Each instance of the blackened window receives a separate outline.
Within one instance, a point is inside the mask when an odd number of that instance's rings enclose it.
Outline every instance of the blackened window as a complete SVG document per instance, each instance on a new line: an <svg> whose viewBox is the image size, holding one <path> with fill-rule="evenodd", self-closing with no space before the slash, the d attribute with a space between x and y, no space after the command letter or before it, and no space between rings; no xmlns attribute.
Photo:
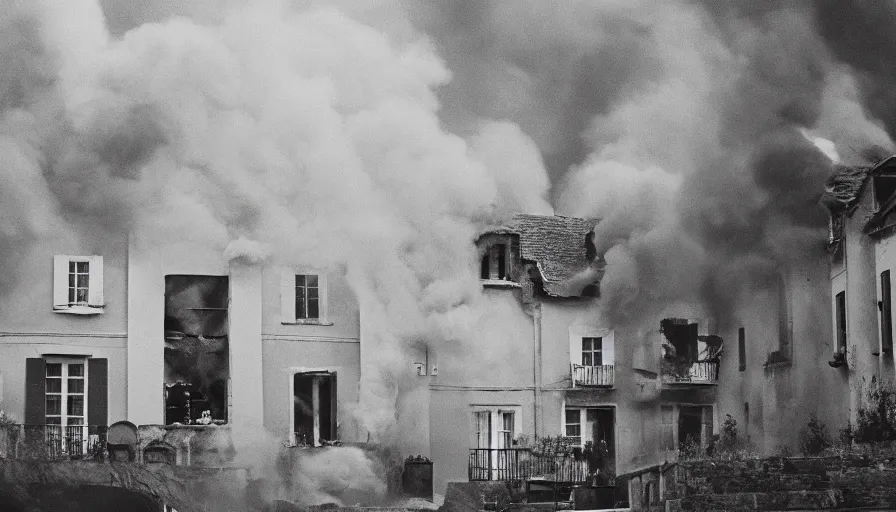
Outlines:
<svg viewBox="0 0 896 512"><path fill-rule="evenodd" d="M837 344L838 351L845 351L847 344L846 306L845 296L845 292L841 292L836 295L835 303L836 305L836 322Z"/></svg>
<svg viewBox="0 0 896 512"><path fill-rule="evenodd" d="M741 327L738 331L738 344L739 366L739 371L745 371L746 367L746 358L745 335L745 328Z"/></svg>
<svg viewBox="0 0 896 512"><path fill-rule="evenodd" d="M890 274L890 270L886 270L881 273L881 332L882 350L885 352L891 352L893 343L891 305L891 295Z"/></svg>

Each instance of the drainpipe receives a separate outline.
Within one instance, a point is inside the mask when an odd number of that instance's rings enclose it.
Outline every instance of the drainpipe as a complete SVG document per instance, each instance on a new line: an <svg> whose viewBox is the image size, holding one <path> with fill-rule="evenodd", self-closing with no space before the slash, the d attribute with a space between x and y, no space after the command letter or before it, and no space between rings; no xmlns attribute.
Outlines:
<svg viewBox="0 0 896 512"><path fill-rule="evenodd" d="M533 318L533 338L534 348L533 353L534 357L533 364L534 411L534 436L537 437L542 430L542 403L542 373L541 369L542 361L542 352L541 303L529 304L525 311Z"/></svg>

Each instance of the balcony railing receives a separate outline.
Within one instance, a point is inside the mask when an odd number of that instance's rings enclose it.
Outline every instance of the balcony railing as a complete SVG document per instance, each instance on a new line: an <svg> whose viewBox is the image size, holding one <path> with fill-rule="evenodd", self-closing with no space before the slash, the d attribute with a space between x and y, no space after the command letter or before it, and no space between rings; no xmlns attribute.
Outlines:
<svg viewBox="0 0 896 512"><path fill-rule="evenodd" d="M546 456L533 453L527 448L507 448L501 449L475 448L470 450L468 470L469 469L469 481L517 481L537 479L576 483L588 481L590 475L587 462L583 460L577 460L571 456Z"/></svg>
<svg viewBox="0 0 896 512"><path fill-rule="evenodd" d="M573 387L581 386L612 387L614 384L615 374L614 365L609 365L589 366L573 364L571 366L572 383Z"/></svg>
<svg viewBox="0 0 896 512"><path fill-rule="evenodd" d="M40 460L89 459L100 458L104 456L107 426L73 426L16 424L0 426L0 458L15 460Z"/></svg>
<svg viewBox="0 0 896 512"><path fill-rule="evenodd" d="M681 384L713 384L717 383L719 376L719 362L700 361L691 363L691 365L680 370L674 371L664 368L663 379L664 383Z"/></svg>

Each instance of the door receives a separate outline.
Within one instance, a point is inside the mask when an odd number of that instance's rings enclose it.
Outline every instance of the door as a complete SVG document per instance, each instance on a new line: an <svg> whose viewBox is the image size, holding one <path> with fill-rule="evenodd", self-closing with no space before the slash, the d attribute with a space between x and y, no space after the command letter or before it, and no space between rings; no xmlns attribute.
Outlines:
<svg viewBox="0 0 896 512"><path fill-rule="evenodd" d="M87 366L83 360L48 359L45 365L45 419L47 440L50 451L60 454L78 454L85 453L88 438L85 418L87 417L86 382Z"/></svg>

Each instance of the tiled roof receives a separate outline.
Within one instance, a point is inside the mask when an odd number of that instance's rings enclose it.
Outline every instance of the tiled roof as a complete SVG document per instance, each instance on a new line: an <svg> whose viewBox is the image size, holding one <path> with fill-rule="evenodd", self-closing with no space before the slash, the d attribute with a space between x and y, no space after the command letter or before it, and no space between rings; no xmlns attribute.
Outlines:
<svg viewBox="0 0 896 512"><path fill-rule="evenodd" d="M858 200L871 169L867 166L841 166L828 178L825 184L825 192L821 199L821 203L833 214L850 209Z"/></svg>
<svg viewBox="0 0 896 512"><path fill-rule="evenodd" d="M560 282L566 280L587 269L591 263L586 254L586 235L594 229L597 221L573 217L518 214L513 218L508 227L520 235L520 258L537 262L545 282Z"/></svg>

